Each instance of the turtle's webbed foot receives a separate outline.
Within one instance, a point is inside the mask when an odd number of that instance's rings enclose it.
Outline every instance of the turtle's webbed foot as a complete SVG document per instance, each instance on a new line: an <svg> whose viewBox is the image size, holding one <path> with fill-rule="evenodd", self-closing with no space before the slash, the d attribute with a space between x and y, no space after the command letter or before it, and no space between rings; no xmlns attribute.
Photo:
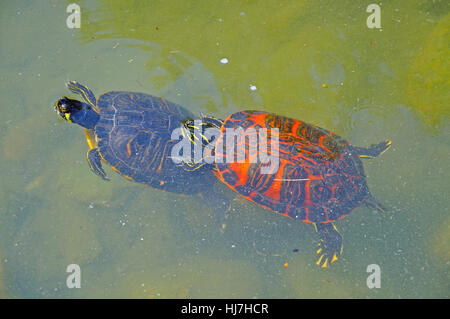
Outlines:
<svg viewBox="0 0 450 319"><path fill-rule="evenodd" d="M328 223L322 224L318 223L320 224L316 224L317 231L320 237L320 239L316 253L317 253L318 257L316 264L322 268L327 268L331 264L337 261L340 257L342 253L342 237L339 233L336 228L332 223Z"/></svg>
<svg viewBox="0 0 450 319"><path fill-rule="evenodd" d="M336 247L330 247L329 242L328 244L325 240L321 239L318 245L318 248L316 252L318 256L318 260L317 260L316 264L322 268L326 268L331 264L338 260L341 254L340 254L339 250L336 249Z"/></svg>
<svg viewBox="0 0 450 319"><path fill-rule="evenodd" d="M109 179L106 175L105 171L103 170L101 162L101 158L97 148L93 148L89 150L87 154L87 158L91 171L93 171L96 175L100 176L103 180L109 181Z"/></svg>

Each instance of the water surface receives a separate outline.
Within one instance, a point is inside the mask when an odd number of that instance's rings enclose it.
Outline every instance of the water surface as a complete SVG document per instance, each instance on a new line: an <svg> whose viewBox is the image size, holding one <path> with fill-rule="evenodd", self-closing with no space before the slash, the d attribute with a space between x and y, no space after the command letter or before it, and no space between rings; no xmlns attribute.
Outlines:
<svg viewBox="0 0 450 319"><path fill-rule="evenodd" d="M51 298L254 298L449 298L449 177L448 160L450 156L448 34L450 15L447 1L400 0L381 2L381 30L366 27L368 1L153 1L97 1L77 1L81 8L81 29L68 29L66 23L68 1L13 1L1 4L0 96L3 102L0 107L0 297ZM386 216L362 206L337 224L344 237L344 256L328 270L315 266L316 235L312 226L284 218L240 198L220 185L213 186L233 201L225 233L221 233L207 198L174 195L127 181L105 167L111 181L106 183L90 172L84 156L88 148L81 128L58 119L51 107L58 97L69 94L63 83L72 79L89 86L97 96L109 90L137 91L164 97L196 113L212 114L223 118L240 109L256 109L293 117L333 131L362 147L390 138L394 145L379 158L364 162L370 191L390 210ZM66 288L66 266L75 263L82 268L82 289ZM380 289L366 288L366 266L375 263L381 267L382 280Z"/></svg>

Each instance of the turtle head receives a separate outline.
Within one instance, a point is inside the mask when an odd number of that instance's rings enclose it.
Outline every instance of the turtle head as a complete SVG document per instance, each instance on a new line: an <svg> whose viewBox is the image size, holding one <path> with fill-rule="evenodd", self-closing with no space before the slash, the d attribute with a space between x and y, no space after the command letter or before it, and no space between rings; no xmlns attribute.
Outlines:
<svg viewBox="0 0 450 319"><path fill-rule="evenodd" d="M89 104L81 102L77 100L66 97L61 97L54 105L54 110L64 119L68 121L73 122L82 126L88 129L93 129L98 121L99 119L99 115Z"/></svg>
<svg viewBox="0 0 450 319"><path fill-rule="evenodd" d="M208 138L204 133L209 129L213 129L217 131L209 131L211 132L215 132L218 134L213 134L216 138L216 135L220 134L220 129L222 125L223 121L210 116L206 117L204 116L199 120L195 120L189 117L181 121L181 127L183 136L188 137L190 141L194 144L200 141L202 145L205 146L211 143L210 137Z"/></svg>

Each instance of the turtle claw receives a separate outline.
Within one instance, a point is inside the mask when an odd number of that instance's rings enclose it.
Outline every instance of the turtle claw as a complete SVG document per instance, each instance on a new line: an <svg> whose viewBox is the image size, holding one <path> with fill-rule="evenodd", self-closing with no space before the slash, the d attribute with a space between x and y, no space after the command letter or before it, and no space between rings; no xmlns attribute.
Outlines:
<svg viewBox="0 0 450 319"><path fill-rule="evenodd" d="M340 256L340 252L337 252L332 249L329 249L326 245L325 241L321 239L321 241L318 245L318 249L316 252L318 256L318 259L316 263L319 267L323 268L327 268L332 264L338 260Z"/></svg>
<svg viewBox="0 0 450 319"><path fill-rule="evenodd" d="M316 228L318 233L319 233L320 239L316 253L318 255L318 259L316 263L319 267L324 268L328 268L332 264L336 262L340 257L342 253L342 237L337 230L337 228L331 223L325 223L323 224L316 224Z"/></svg>

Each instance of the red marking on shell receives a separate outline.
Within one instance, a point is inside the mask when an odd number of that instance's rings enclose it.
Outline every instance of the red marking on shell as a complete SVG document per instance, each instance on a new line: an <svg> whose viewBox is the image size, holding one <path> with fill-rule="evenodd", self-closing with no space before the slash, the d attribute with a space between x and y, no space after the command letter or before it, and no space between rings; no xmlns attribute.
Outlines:
<svg viewBox="0 0 450 319"><path fill-rule="evenodd" d="M336 203L336 186L344 187L341 181L342 173L337 174L335 168L342 164L336 161L344 160L342 149L350 144L333 133L297 120L262 112L243 111L229 116L220 130L224 133L226 122L228 127L238 127L245 122L244 128L251 128L260 127L268 129L275 127L279 129L280 136L278 148L279 154L279 168L272 179L260 175L258 164L246 163L229 163L216 173L220 180L236 191L236 186L245 186L245 190L252 189L248 196L242 196L264 208L272 210L268 205L272 202L272 207L280 207L274 210L286 217L297 218L288 214L292 207L303 208L304 215L301 220L308 223L312 223L311 219L316 220L319 205L323 210L326 219L320 222L328 222L332 221L328 215L327 204L321 202L312 189L317 183L316 181L323 181L327 183L327 187L330 191L331 200ZM350 183L345 185L347 192L358 192L358 180L365 178L359 175L353 176L347 173L344 168L344 178L348 179ZM231 172L235 174L229 174L237 179L231 184L223 178ZM342 218L347 215L343 210L336 218ZM292 172L297 172L293 179L289 178ZM288 196L294 193L296 194L294 198ZM266 202L260 200L262 195ZM225 159L227 154L221 154ZM222 133L219 141L224 137Z"/></svg>

